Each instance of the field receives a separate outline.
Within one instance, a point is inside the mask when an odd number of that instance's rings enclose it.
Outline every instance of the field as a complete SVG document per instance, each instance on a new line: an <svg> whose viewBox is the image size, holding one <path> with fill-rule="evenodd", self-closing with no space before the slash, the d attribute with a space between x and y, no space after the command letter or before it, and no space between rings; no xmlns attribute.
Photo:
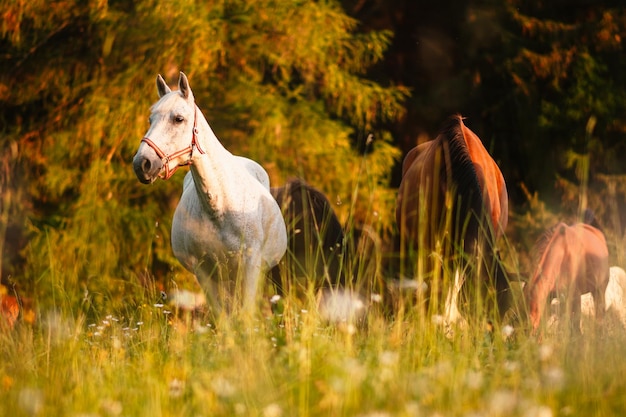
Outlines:
<svg viewBox="0 0 626 417"><path fill-rule="evenodd" d="M137 306L91 319L74 314L59 302L58 310L42 312L36 324L20 323L13 331L0 334L0 416L227 416L441 416L598 416L621 415L626 411L626 382L622 376L625 369L626 333L611 323L601 332L586 318L583 336L571 336L561 330L546 333L540 343L522 327L497 326L490 332L481 322L449 332L438 316L428 318L409 309L389 319L373 307L364 323L327 324L320 316L312 297L304 301L288 296L280 300L282 313L263 308L253 319L241 316L221 317L211 324L204 318L195 319L148 300Z"/></svg>

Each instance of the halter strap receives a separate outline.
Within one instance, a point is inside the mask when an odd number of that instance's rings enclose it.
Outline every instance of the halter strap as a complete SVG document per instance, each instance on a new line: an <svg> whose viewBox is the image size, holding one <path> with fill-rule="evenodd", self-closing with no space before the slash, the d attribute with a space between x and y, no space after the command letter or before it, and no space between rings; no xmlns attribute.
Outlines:
<svg viewBox="0 0 626 417"><path fill-rule="evenodd" d="M165 167L164 172L159 173L159 177L165 180L169 179L180 166L192 165L192 160L193 148L195 147L201 155L206 153L200 146L197 139L198 134L197 123L197 113L198 109L195 105L194 120L191 144L188 146L169 155L163 152L152 140L147 137L142 138L141 142L145 143L155 151L157 155L161 158L163 166ZM169 161L187 153L189 153L189 159L184 163L176 166L172 169L169 168Z"/></svg>

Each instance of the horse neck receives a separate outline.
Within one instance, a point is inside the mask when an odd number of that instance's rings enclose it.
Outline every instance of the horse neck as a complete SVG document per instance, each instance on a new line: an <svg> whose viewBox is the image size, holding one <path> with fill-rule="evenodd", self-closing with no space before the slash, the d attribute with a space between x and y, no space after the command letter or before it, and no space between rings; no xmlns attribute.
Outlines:
<svg viewBox="0 0 626 417"><path fill-rule="evenodd" d="M558 244L558 240L563 238L567 226L561 223L555 227L552 233L549 237L543 249L535 272L529 284L530 301L535 300L541 302L546 299L549 293L555 288L557 279L560 274L560 269L564 259L564 248L557 248Z"/></svg>
<svg viewBox="0 0 626 417"><path fill-rule="evenodd" d="M219 141L206 120L198 110L196 145L192 155L190 171L192 174L199 199L207 205L208 211L217 214L230 204L231 195L236 188L233 184L237 164L233 162L234 156Z"/></svg>
<svg viewBox="0 0 626 417"><path fill-rule="evenodd" d="M193 158L204 154L208 157L208 160L217 162L217 167L223 167L228 168L230 164L224 163L226 159L234 157L220 142L205 118L198 108L197 111L197 118L196 123L198 132L196 136L196 149L193 150L192 160L194 164ZM207 158L203 157L201 159L207 159Z"/></svg>

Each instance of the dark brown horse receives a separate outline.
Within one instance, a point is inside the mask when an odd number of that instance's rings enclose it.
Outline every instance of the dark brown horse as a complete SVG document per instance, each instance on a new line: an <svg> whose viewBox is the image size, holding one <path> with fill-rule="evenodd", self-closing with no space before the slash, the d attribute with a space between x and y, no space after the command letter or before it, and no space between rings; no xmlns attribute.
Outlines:
<svg viewBox="0 0 626 417"><path fill-rule="evenodd" d="M609 280L609 268L608 249L604 234L599 229L588 224L580 223L569 226L561 222L547 231L536 247L536 252L539 256L535 271L531 279L525 287L524 292L533 333L537 332L547 302L550 295L564 295L568 312L571 313L571 324L573 330L580 333L581 294L591 293L594 299L596 318L602 319L605 309L605 293Z"/></svg>
<svg viewBox="0 0 626 417"><path fill-rule="evenodd" d="M474 284L478 283L482 295L495 288L497 302L501 315L508 308L509 284L495 252L495 242L505 229L508 218L508 197L504 178L499 168L477 136L464 125L462 116L456 115L449 119L436 139L419 145L410 151L404 159L402 180L400 185L396 209L396 217L401 239L401 252L408 255L417 253L412 266L414 275L439 277L438 268L455 262L464 273L464 282L461 293L462 299L460 304L465 308L475 304ZM439 286L440 282L430 282Z"/></svg>
<svg viewBox="0 0 626 417"><path fill-rule="evenodd" d="M342 286L346 283L345 272L343 267L344 231L330 203L323 193L300 179L291 179L284 186L277 188L272 188L271 192L281 208L287 229L288 243L287 253L281 262L280 267L275 267L272 272L272 277L279 290L283 290L285 285L281 280L281 275L286 276L292 281L298 281L305 287L311 284L316 288Z"/></svg>

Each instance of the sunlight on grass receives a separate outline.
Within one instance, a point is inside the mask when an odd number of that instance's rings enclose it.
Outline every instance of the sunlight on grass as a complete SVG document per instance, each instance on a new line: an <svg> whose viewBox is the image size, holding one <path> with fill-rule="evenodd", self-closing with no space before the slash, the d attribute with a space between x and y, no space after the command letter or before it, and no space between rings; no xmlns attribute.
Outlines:
<svg viewBox="0 0 626 417"><path fill-rule="evenodd" d="M175 315L162 305L144 304L137 311L106 315L95 321L66 317L54 312L42 313L39 325L25 325L1 336L2 360L0 367L0 414L18 416L56 415L77 416L120 416L124 415L209 416L255 415L260 416L429 416L448 415L471 416L517 416L602 415L625 406L618 376L626 346L623 331L608 337L590 334L577 339L547 336L540 344L509 325L491 332L481 329L459 330L451 338L436 320L424 321L408 313L400 324L373 313L365 325L350 333L340 326L323 324L314 306L297 300L287 300L282 316L270 314L247 320L236 317L224 318L214 324Z"/></svg>
<svg viewBox="0 0 626 417"><path fill-rule="evenodd" d="M528 336L519 282L513 286L515 316L488 322L479 304L478 314L456 324L444 318L442 300L425 305L425 296L437 286L407 268L388 268L401 257L384 249L374 220L370 229L363 229L361 242L348 235L344 272L354 275L348 286L360 299L347 292L336 299L321 299L314 285L292 285L279 297L268 284L255 316L194 314L165 303L154 285L147 289L126 284L128 305L107 302L107 293L97 293L98 304L71 285L84 265L64 269L52 259L38 283L51 297L38 304L34 320L23 320L12 330L0 330L0 416L51 416L92 417L141 416L247 416L280 417L333 416L386 417L390 416L535 417L621 415L626 410L625 385L621 378L626 352L626 333L617 320L600 327L588 318L583 321L583 336L572 336L561 327L546 325L542 340ZM203 298L182 291L169 300L196 310ZM514 244L503 242L508 270L520 275ZM440 261L439 285L451 285L456 277L449 266ZM417 252L411 262L419 267L429 255Z"/></svg>

